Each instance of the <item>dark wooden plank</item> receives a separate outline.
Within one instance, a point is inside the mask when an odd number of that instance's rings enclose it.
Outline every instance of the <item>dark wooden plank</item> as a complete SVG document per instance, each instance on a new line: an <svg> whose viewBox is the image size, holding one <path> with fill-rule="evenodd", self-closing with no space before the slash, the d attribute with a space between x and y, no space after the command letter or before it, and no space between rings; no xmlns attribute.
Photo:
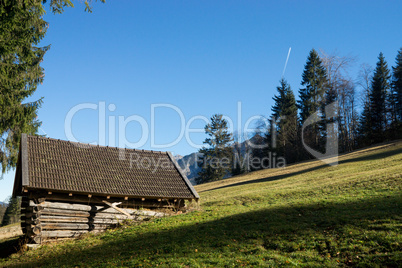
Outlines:
<svg viewBox="0 0 402 268"><path fill-rule="evenodd" d="M27 134L23 133L21 136L21 158L22 176L22 186L29 186L28 160L28 156L27 139Z"/></svg>
<svg viewBox="0 0 402 268"><path fill-rule="evenodd" d="M78 223L42 223L41 226L42 230L87 230L91 229L91 225L90 224Z"/></svg>

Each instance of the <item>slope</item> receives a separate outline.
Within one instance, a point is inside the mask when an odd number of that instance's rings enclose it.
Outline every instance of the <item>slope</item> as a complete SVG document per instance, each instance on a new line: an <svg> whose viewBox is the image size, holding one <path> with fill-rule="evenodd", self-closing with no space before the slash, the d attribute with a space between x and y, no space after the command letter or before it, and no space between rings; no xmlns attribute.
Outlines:
<svg viewBox="0 0 402 268"><path fill-rule="evenodd" d="M140 225L130 225L95 236L90 235L78 241L69 241L59 245L48 245L36 250L16 254L5 260L0 260L0 264L9 267L20 266L70 267L74 266L87 267L133 266L152 267L158 266L167 267L286 266L320 267L324 266L397 267L402 261L402 142L395 142L342 155L338 166L327 166L318 161L311 161L298 164L279 170L263 170L217 182L196 186L201 196L201 209L190 213L156 220Z"/></svg>

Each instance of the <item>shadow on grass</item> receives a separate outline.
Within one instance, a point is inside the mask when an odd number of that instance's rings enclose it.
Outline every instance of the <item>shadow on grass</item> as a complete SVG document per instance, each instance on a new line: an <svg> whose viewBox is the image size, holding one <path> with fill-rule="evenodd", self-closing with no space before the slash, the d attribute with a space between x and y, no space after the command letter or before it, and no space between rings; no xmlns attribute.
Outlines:
<svg viewBox="0 0 402 268"><path fill-rule="evenodd" d="M329 166L323 163L324 164L313 167L304 169L290 173L285 174L281 175L263 178L247 181L235 183L199 192L206 192L221 189L250 184L266 182L279 180L294 176L300 175L309 172L315 171ZM391 157L398 154L402 154L402 148L398 148L394 149L388 149L384 152L370 153L367 156L367 151L364 156L359 157L355 157L351 159L348 159L339 161L339 164L343 164L356 162L363 161L376 160L383 159L387 157ZM382 149L373 149L374 151Z"/></svg>
<svg viewBox="0 0 402 268"><path fill-rule="evenodd" d="M362 161L366 161L383 159L385 158L394 156L402 153L402 148L397 148L391 149L392 147L391 148L387 148L387 150L385 151L374 153L369 153L366 155L358 157L360 156L358 156L351 159L348 159L340 161L339 164L350 163Z"/></svg>
<svg viewBox="0 0 402 268"><path fill-rule="evenodd" d="M9 257L12 254L19 252L24 244L24 240L23 236L17 236L19 237L15 237L6 239L0 241L0 259Z"/></svg>
<svg viewBox="0 0 402 268"><path fill-rule="evenodd" d="M281 175L280 175L269 177L246 181L230 184L203 191L199 191L202 192L206 192L215 190L220 189L228 188L232 187L245 185L250 184L266 182L279 180L287 178L291 176L301 175L302 174L318 170L327 166L328 165L323 164L321 165L304 169L297 171Z"/></svg>
<svg viewBox="0 0 402 268"><path fill-rule="evenodd" d="M373 261L383 266L396 267L402 255L393 254L402 250L401 245L394 241L387 233L397 232L395 225L400 227L402 199L402 194L388 197L368 198L360 201L345 203L328 203L322 202L311 205L298 205L253 211L219 218L213 208L204 212L196 212L176 218L163 219L143 226L150 229L146 232L142 229L133 228L119 231L119 234L109 234L102 236L103 244L86 248L82 246L65 249L66 255L51 255L41 260L30 260L25 265L33 267L40 266L107 266L111 263L126 266L137 266L142 260L151 264L168 265L170 261L180 259L184 262L192 260L200 261L202 266L220 266L224 264L217 261L219 255L229 258L239 258L259 255L274 262L278 261L270 253L285 255L289 257L293 253L313 252L318 256L330 255L339 258L343 264L368 266ZM182 226L172 222L186 220L191 221ZM165 221L169 221L168 228L163 225ZM312 257L306 253L305 261ZM316 265L317 260L309 259ZM361 259L356 259L354 255L359 255Z"/></svg>

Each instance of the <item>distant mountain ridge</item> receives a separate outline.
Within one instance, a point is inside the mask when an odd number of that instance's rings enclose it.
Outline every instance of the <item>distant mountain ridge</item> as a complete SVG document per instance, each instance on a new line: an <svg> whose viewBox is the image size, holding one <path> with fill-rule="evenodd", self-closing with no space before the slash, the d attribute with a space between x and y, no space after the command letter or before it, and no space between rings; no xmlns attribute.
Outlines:
<svg viewBox="0 0 402 268"><path fill-rule="evenodd" d="M200 158L201 154L197 152L195 152L185 156L177 155L175 157L177 162L186 176L193 185L196 185L195 179L198 177L198 173L202 169L198 166L198 162L201 162ZM243 157L246 154L247 148L250 144L259 144L263 138L258 134L256 134L256 135L249 139L241 143L240 144L238 148L240 148L240 153ZM231 146L234 147L234 145Z"/></svg>
<svg viewBox="0 0 402 268"><path fill-rule="evenodd" d="M186 176L193 185L196 185L195 179L198 177L198 173L201 169L198 165L197 161L199 152L195 152L188 155L184 156L179 155L175 156L177 162Z"/></svg>

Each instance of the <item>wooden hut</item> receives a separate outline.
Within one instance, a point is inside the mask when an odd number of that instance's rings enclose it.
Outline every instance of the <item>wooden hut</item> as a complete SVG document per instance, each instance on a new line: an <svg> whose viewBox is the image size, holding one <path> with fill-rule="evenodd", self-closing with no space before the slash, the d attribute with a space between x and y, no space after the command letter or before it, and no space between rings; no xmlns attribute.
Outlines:
<svg viewBox="0 0 402 268"><path fill-rule="evenodd" d="M163 208L179 209L183 208L185 199L198 202L199 196L187 178L182 172L171 153L90 145L23 134L22 136L13 192L13 197L22 196L21 215L21 225L26 236L34 242L39 243L52 239L76 237L84 233L101 231L127 219L140 221L145 219L164 215L157 210Z"/></svg>

